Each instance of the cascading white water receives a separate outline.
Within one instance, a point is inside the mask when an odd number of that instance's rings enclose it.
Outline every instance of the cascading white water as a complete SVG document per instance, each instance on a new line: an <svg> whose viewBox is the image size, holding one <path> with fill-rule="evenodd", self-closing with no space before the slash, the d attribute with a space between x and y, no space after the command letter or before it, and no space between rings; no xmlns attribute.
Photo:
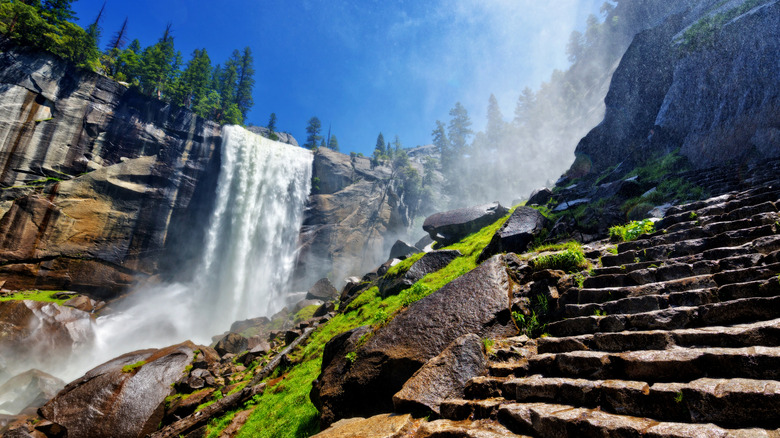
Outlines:
<svg viewBox="0 0 780 438"><path fill-rule="evenodd" d="M114 314L97 319L95 344L89 353L88 364L78 360L71 361L67 370L60 369L53 373L67 380L78 376L87 369L123 353L143 348L160 347L190 339L198 343L210 344L212 336L226 331L232 322L253 317L268 316L284 307L287 288L293 269L298 235L302 222L304 205L309 194L313 156L308 150L272 141L236 126L223 127L222 162L217 189L215 207L204 242L202 255L192 282L161 285L136 291Z"/></svg>

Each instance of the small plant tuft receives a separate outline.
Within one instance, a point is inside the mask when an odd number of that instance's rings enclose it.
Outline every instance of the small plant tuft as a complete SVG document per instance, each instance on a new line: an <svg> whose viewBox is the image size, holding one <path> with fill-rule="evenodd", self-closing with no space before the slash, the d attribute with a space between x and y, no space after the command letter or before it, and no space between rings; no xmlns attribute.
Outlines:
<svg viewBox="0 0 780 438"><path fill-rule="evenodd" d="M135 363L127 365L122 367L121 371L124 373L129 373L133 372L141 367L146 364L146 360L142 360Z"/></svg>
<svg viewBox="0 0 780 438"><path fill-rule="evenodd" d="M654 222L648 219L645 219L640 221L634 221L622 226L614 226L609 229L609 233L610 239L614 241L625 242L632 241L638 239L641 235L653 233L655 230L655 226Z"/></svg>

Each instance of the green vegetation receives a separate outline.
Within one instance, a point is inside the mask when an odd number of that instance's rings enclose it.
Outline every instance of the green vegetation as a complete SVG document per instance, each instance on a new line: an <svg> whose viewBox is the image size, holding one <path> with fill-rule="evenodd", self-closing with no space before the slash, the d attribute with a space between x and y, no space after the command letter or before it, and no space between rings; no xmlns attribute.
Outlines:
<svg viewBox="0 0 780 438"><path fill-rule="evenodd" d="M357 353L353 351L348 353L345 356L345 358L350 365L354 363L356 361L357 357Z"/></svg>
<svg viewBox="0 0 780 438"><path fill-rule="evenodd" d="M653 233L655 230L655 224L649 219L638 221L634 221L622 226L612 226L609 230L610 239L614 241L628 242L638 239L640 235Z"/></svg>
<svg viewBox="0 0 780 438"><path fill-rule="evenodd" d="M545 331L548 324L542 320L547 316L549 310L549 306L547 297L543 295L538 295L529 299L528 314L521 313L516 311L512 312L512 317L520 332L532 338L540 337Z"/></svg>
<svg viewBox="0 0 780 438"><path fill-rule="evenodd" d="M315 304L303 308L296 313L292 321L296 324L302 321L304 321L312 318L314 313L319 307L319 306Z"/></svg>
<svg viewBox="0 0 780 438"><path fill-rule="evenodd" d="M128 365L122 367L121 371L124 373L130 373L136 370L146 364L146 360L142 360L135 363Z"/></svg>
<svg viewBox="0 0 780 438"><path fill-rule="evenodd" d="M607 312L601 309L597 309L594 311L594 315L599 317L603 317L607 316Z"/></svg>
<svg viewBox="0 0 780 438"><path fill-rule="evenodd" d="M562 251L550 254L542 255L531 260L532 267L536 270L543 270L547 269L556 270L561 270L570 273L580 271L588 267L588 263L580 246L579 248L568 248Z"/></svg>
<svg viewBox="0 0 780 438"><path fill-rule="evenodd" d="M101 24L103 10L97 11L95 20L85 29L68 20L76 19L70 5L73 0L18 1L0 0L0 32L18 43L47 51L79 66L131 85L146 95L187 108L199 115L222 123L242 125L253 104L252 95L254 84L254 59L250 48L246 47L243 51L235 50L222 66L213 66L205 49L195 49L189 62L184 64L181 53L175 50L172 26L168 25L157 42L143 49L137 39L126 48L128 23L126 19L102 52L99 48L102 31Z"/></svg>
<svg viewBox="0 0 780 438"><path fill-rule="evenodd" d="M7 296L0 297L0 302L5 301L29 300L43 302L52 302L60 305L67 301L74 293L70 296L66 296L62 298L56 297L57 295L67 291L53 291L31 290L29 291L20 291Z"/></svg>
<svg viewBox="0 0 780 438"><path fill-rule="evenodd" d="M747 0L738 6L723 12L710 16L706 16L690 26L676 42L680 44L680 53L685 54L704 49L711 48L715 42L717 33L722 29L724 25L739 16L749 11L759 5L766 2L765 0ZM721 6L726 2L721 2L714 7L717 8Z"/></svg>

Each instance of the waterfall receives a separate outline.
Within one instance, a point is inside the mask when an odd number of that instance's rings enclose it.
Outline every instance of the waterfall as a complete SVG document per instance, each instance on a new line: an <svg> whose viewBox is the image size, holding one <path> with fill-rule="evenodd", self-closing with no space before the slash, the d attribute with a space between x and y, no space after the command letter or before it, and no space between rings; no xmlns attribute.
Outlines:
<svg viewBox="0 0 780 438"><path fill-rule="evenodd" d="M218 314L229 322L273 313L284 307L284 295L292 273L298 235L303 217L303 208L310 190L312 155L308 150L277 143L238 127L224 127L222 165L218 183L216 206L211 218L202 260L195 280L198 310L206 315Z"/></svg>
<svg viewBox="0 0 780 438"><path fill-rule="evenodd" d="M203 248L194 279L188 283L163 284L138 290L120 304L114 313L97 319L95 342L85 360L78 360L75 353L67 368L52 373L67 380L77 377L87 369L126 352L144 348L161 347L188 340L208 345L212 337L227 330L234 321L261 316L269 316L284 307L287 290L294 266L296 245L310 186L313 156L309 150L272 141L237 126L227 126L223 128L222 162L217 185L215 208L211 216L205 242L193 242Z"/></svg>

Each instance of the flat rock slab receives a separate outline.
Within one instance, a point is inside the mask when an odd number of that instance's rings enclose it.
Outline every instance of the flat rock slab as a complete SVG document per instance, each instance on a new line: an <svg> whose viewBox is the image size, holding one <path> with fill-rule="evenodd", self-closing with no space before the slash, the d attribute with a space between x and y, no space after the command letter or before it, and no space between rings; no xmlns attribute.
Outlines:
<svg viewBox="0 0 780 438"><path fill-rule="evenodd" d="M399 438L408 436L414 430L414 421L410 414L404 415L383 414L367 418L353 418L341 420L335 423L329 428L322 432L314 436L314 438Z"/></svg>
<svg viewBox="0 0 780 438"><path fill-rule="evenodd" d="M430 360L407 381L399 392L393 396L393 404L397 412L409 412L421 414L430 411L440 414L440 406L443 401L449 398L463 398L465 385L470 379L486 372L487 358L484 353L480 337L474 334L468 334L457 339L440 354Z"/></svg>
<svg viewBox="0 0 780 438"><path fill-rule="evenodd" d="M480 337L503 337L517 335L517 329L512 321L509 308L511 284L502 256L495 256L472 271L454 280L436 292L411 305L373 335L364 346L356 351L356 360L344 373L331 380L322 382L321 399L323 407L321 421L326 425L339 419L357 416L368 416L393 411L392 396L398 392L406 381L430 359L441 353L448 345L461 336L472 333ZM322 375L329 375L328 370L324 367Z"/></svg>
<svg viewBox="0 0 780 438"><path fill-rule="evenodd" d="M164 400L172 391L171 385L181 378L186 366L192 362L195 350L200 348L189 341L166 348L135 351L115 358L89 371L82 377L70 383L55 397L39 409L42 417L67 429L68 436L142 437L155 431L164 415Z"/></svg>
<svg viewBox="0 0 780 438"><path fill-rule="evenodd" d="M338 298L339 292L327 278L322 278L315 283L308 291L306 295L306 300L316 300L329 301Z"/></svg>
<svg viewBox="0 0 780 438"><path fill-rule="evenodd" d="M479 260L481 262L498 253L513 252L519 254L525 252L532 241L546 227L548 220L538 211L532 208L521 206L516 209L509 218L494 235L489 243L480 255Z"/></svg>
<svg viewBox="0 0 780 438"><path fill-rule="evenodd" d="M429 236L434 240L445 245L456 242L470 234L477 231L503 217L509 211L497 202L494 203L459 209L434 214L426 219L423 225L423 230L429 233Z"/></svg>
<svg viewBox="0 0 780 438"><path fill-rule="evenodd" d="M398 294L403 290L410 287L415 283L430 273L436 272L444 268L455 259L463 255L461 252L456 250L441 250L427 253L413 264L404 274L396 278L382 279L379 285L380 291L383 297Z"/></svg>
<svg viewBox="0 0 780 438"><path fill-rule="evenodd" d="M389 260L397 258L402 260L412 255L422 252L420 249L405 242L400 240L397 240L390 250Z"/></svg>
<svg viewBox="0 0 780 438"><path fill-rule="evenodd" d="M471 438L511 438L524 437L513 433L497 422L489 420L465 421L438 420L425 423L414 433L414 438L437 438L448 437Z"/></svg>

